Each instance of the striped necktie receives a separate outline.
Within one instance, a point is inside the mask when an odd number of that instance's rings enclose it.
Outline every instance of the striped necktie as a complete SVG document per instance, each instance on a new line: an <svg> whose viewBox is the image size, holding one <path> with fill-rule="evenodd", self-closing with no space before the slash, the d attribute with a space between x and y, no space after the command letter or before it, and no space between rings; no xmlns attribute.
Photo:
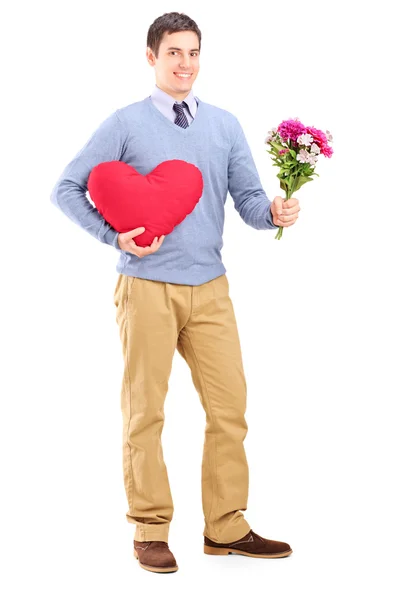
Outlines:
<svg viewBox="0 0 400 600"><path fill-rule="evenodd" d="M177 113L174 123L183 128L187 128L189 125L186 115L185 115L183 106L187 107L188 109L187 103L183 101L181 104L175 102L173 106L173 110Z"/></svg>

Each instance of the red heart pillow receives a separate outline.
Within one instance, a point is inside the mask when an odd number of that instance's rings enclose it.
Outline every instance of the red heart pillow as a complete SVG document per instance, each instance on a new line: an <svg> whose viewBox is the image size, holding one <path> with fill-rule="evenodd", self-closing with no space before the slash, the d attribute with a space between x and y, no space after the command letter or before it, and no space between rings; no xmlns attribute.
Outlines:
<svg viewBox="0 0 400 600"><path fill-rule="evenodd" d="M167 235L194 209L203 193L203 180L201 172L196 166L186 161L174 159L162 162L146 175L140 174L131 166L121 161L112 161L100 163L93 168L88 178L88 189L92 200L100 213L109 224L120 233L144 226L146 231L134 238L136 244L143 247L151 244L155 236Z"/></svg>

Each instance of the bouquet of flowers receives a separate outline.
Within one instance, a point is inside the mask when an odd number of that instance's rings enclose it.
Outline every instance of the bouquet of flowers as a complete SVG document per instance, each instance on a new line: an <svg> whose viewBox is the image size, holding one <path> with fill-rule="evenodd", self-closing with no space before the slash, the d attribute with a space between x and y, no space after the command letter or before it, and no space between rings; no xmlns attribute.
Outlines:
<svg viewBox="0 0 400 600"><path fill-rule="evenodd" d="M313 127L305 126L296 118L282 121L278 127L270 130L264 142L271 147L268 151L273 157L273 164L281 169L277 175L280 180L280 186L285 193L287 201L305 183L312 180L312 175L320 176L314 172L318 158L321 154L329 158L333 155L333 150L329 144L333 139L329 131L323 132ZM283 227L279 227L275 239L281 239Z"/></svg>

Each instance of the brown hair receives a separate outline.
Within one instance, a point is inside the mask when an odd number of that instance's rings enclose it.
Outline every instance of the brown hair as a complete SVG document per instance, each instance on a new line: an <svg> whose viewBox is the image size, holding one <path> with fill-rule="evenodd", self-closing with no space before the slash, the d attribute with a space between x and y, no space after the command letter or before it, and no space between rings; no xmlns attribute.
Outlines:
<svg viewBox="0 0 400 600"><path fill-rule="evenodd" d="M149 28L147 36L147 47L150 47L156 58L158 58L159 49L163 36L166 31L169 34L181 31L192 31L197 34L199 42L199 52L201 48L201 32L194 20L190 19L185 13L171 12L169 13L165 13L154 21Z"/></svg>

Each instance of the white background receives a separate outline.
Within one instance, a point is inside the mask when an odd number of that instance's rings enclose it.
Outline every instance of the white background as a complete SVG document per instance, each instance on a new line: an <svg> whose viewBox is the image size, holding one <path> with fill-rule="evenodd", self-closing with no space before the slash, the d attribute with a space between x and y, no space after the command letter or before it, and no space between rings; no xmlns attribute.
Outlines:
<svg viewBox="0 0 400 600"><path fill-rule="evenodd" d="M275 599L399 598L399 422L396 411L399 400L399 229L398 96L393 92L398 67L393 2L258 2L201 4L197 2L69 2L20 3L3 20L2 164L3 168L2 284L1 499L2 597L9 599L37 596L43 599L161 597L267 597ZM117 109L151 94L155 76L145 57L147 30L155 18L168 11L184 12L196 21L203 34L199 76L192 90L204 101L232 111L243 125L266 193L271 200L282 191L264 141L269 129L284 119L298 117L305 123L333 133L334 156L317 162L320 176L296 193L302 208L298 222L275 241L275 232L254 230L243 222L227 197L223 255L239 328L248 387L248 433L245 443L250 469L250 494L246 517L259 535L291 543L293 556L277 561L236 556L212 557L203 554L200 475L205 418L186 363L176 352L165 409L166 419L162 440L175 506L169 541L180 568L176 574L162 577L140 569L132 554L133 525L127 524L122 469L120 394L122 354L113 301L118 253L80 229L50 203L50 192L60 173L105 117Z"/></svg>

